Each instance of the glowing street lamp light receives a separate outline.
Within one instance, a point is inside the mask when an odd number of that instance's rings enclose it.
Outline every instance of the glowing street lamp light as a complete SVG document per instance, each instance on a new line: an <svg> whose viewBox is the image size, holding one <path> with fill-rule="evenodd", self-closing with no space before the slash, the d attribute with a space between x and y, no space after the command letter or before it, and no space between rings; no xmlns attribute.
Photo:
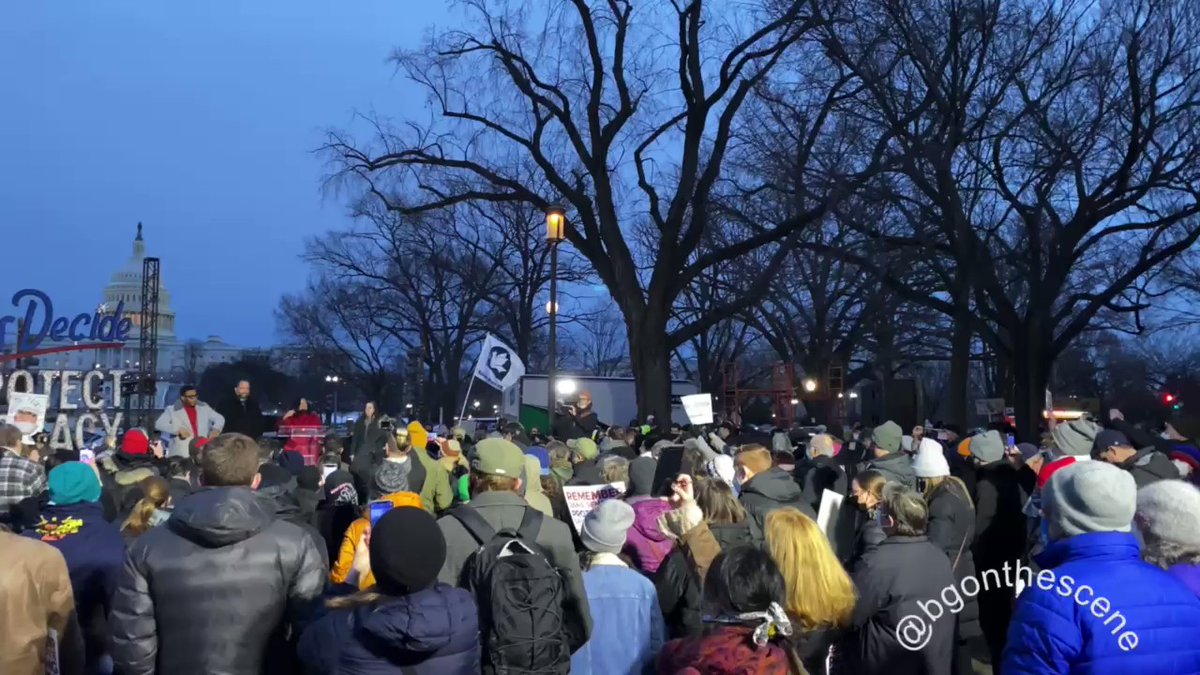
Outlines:
<svg viewBox="0 0 1200 675"><path fill-rule="evenodd" d="M565 240L566 210L561 205L550 204L545 207L547 230L547 242L550 248L549 301L547 305L549 320L547 383L547 405L548 429L554 429L555 399L555 383L557 352L557 315L559 307L557 300L557 247Z"/></svg>
<svg viewBox="0 0 1200 675"><path fill-rule="evenodd" d="M807 378L803 381L803 385L805 392L812 393L816 391L818 387L817 381L811 378Z"/></svg>

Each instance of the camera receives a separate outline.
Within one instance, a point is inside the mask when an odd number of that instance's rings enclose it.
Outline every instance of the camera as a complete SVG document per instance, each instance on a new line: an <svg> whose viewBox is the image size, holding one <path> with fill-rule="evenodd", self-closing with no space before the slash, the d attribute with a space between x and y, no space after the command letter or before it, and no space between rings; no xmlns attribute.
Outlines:
<svg viewBox="0 0 1200 675"><path fill-rule="evenodd" d="M393 432L395 429L395 422L390 418L382 418L379 423L379 428L386 431Z"/></svg>

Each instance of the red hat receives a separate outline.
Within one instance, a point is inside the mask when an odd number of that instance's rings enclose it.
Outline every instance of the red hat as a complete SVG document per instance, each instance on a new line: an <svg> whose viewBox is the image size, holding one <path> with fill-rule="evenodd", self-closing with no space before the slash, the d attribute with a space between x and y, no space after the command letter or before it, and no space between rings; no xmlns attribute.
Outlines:
<svg viewBox="0 0 1200 675"><path fill-rule="evenodd" d="M1065 456L1043 466L1038 475L1037 484L1038 489L1042 489L1056 472L1078 461L1076 456Z"/></svg>
<svg viewBox="0 0 1200 675"><path fill-rule="evenodd" d="M124 436L121 443L121 453L128 455L145 455L149 453L149 440L145 433L139 429L130 429Z"/></svg>

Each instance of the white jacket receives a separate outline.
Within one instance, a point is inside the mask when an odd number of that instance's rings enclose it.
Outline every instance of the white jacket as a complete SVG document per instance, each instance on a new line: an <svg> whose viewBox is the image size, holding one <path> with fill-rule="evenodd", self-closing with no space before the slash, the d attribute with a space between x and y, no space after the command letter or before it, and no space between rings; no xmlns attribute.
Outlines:
<svg viewBox="0 0 1200 675"><path fill-rule="evenodd" d="M166 451L167 456L189 457L189 441L193 436L183 439L178 438L179 430L186 427L190 430L190 421L182 403L177 403L163 411L157 420L155 426L156 430L169 439L169 444ZM205 438L214 432L219 432L223 429L225 421L223 416L218 413L204 402L197 402L196 408L198 429L193 437Z"/></svg>

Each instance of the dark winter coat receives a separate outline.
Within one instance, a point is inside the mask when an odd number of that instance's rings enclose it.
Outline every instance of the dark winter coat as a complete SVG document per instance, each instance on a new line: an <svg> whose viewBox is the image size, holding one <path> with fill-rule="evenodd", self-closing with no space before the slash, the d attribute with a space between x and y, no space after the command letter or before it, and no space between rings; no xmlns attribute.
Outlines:
<svg viewBox="0 0 1200 675"><path fill-rule="evenodd" d="M307 674L316 675L472 675L480 671L480 643L477 606L468 591L440 584L404 597L384 597L370 605L332 611L313 623L304 633L300 641L299 656Z"/></svg>
<svg viewBox="0 0 1200 675"><path fill-rule="evenodd" d="M686 550L677 546L665 559L653 578L669 639L700 635L703 628L701 612L702 584ZM762 545L763 535L754 520L748 519L740 523L720 524L709 524L709 529L722 551L743 545Z"/></svg>
<svg viewBox="0 0 1200 675"><path fill-rule="evenodd" d="M839 664L845 667L837 671L865 675L950 675L956 619L948 608L936 621L926 624L927 630L931 630L928 643L918 651L911 651L897 639L897 630L903 618L909 615L925 617L919 604L939 597L943 590L955 582L950 562L942 552L925 537L890 537L866 555L853 577L859 596L852 620L852 632L839 645Z"/></svg>
<svg viewBox="0 0 1200 675"><path fill-rule="evenodd" d="M1180 472L1167 455L1160 452L1153 448L1144 448L1118 466L1133 475L1138 490L1157 481L1167 479L1180 479Z"/></svg>
<svg viewBox="0 0 1200 675"><path fill-rule="evenodd" d="M968 496L964 494L963 488L951 480L946 480L926 497L929 512L928 529L928 540L944 552L953 567L955 583L961 584L964 579L975 576L976 570L971 545L975 535L975 514ZM969 598L959 615L959 631L961 639L972 638L981 636L978 602L976 597Z"/></svg>
<svg viewBox="0 0 1200 675"><path fill-rule="evenodd" d="M252 397L243 400L234 395L225 400L217 408L217 412L225 419L222 433L240 433L256 440L260 438L265 428L264 417L258 404Z"/></svg>
<svg viewBox="0 0 1200 675"><path fill-rule="evenodd" d="M84 639L87 664L94 666L100 657L109 652L108 614L126 554L124 539L116 526L104 520L102 507L99 503L89 502L62 506L48 505L41 513L42 522L35 528L23 532L24 536L43 541L59 550L66 562L74 598L76 612Z"/></svg>
<svg viewBox="0 0 1200 675"><path fill-rule="evenodd" d="M137 485L147 477L154 475L163 476L162 462L151 454L143 455L129 455L119 451L114 451L100 458L98 462L103 489L101 501L104 511L105 518L111 522L122 522L128 517L130 509L135 502L130 500L130 494Z"/></svg>
<svg viewBox="0 0 1200 675"><path fill-rule="evenodd" d="M887 537L879 525L874 513L861 508L848 499L843 504L843 511L850 504L849 508L853 509L848 516L854 524L854 538L853 545L844 562L846 569L852 573L861 565L863 560L881 544Z"/></svg>
<svg viewBox="0 0 1200 675"><path fill-rule="evenodd" d="M350 469L353 474L360 476L365 485L373 475L374 471L383 461L386 455L386 444L389 434L387 430L379 428L379 416L368 421L366 417L362 416L355 423L350 447L351 455Z"/></svg>
<svg viewBox="0 0 1200 675"><path fill-rule="evenodd" d="M866 465L867 469L874 470L882 474L887 481L897 482L910 487L915 487L916 480L912 465L912 459L907 453L897 452L872 460Z"/></svg>
<svg viewBox="0 0 1200 675"><path fill-rule="evenodd" d="M167 673L174 675L252 675L295 672L291 647L285 640L288 622L301 626L320 597L327 571L313 542L295 525L277 519L247 487L203 488L177 505L166 526L151 529L131 546L113 601L110 622L115 671L124 675Z"/></svg>
<svg viewBox="0 0 1200 675"><path fill-rule="evenodd" d="M1005 459L982 466L978 469L976 487L974 557L978 570L1001 568L1005 562L1011 563L1021 558L1026 548L1026 520L1023 511L1025 501L1020 480L1020 472L1033 473L1014 466Z"/></svg>
<svg viewBox="0 0 1200 675"><path fill-rule="evenodd" d="M834 457L820 456L810 459L810 468L805 474L803 481L803 490L806 502L810 505L814 512L819 513L821 499L825 490L829 490L846 497L848 493L849 483L845 470Z"/></svg>
<svg viewBox="0 0 1200 675"><path fill-rule="evenodd" d="M323 564L328 568L330 560L326 554L327 549L326 542L320 531L314 523L315 517L314 513L306 513L295 493L297 489L294 480L286 485L276 485L260 490L255 493L267 509L273 509L273 514L275 518L298 526L306 533L320 553Z"/></svg>
<svg viewBox="0 0 1200 675"><path fill-rule="evenodd" d="M566 485L577 486L602 485L606 483L602 472L600 468L598 460L585 460L574 464L574 475Z"/></svg>
<svg viewBox="0 0 1200 675"><path fill-rule="evenodd" d="M752 517L761 530L765 530L765 519L772 511L785 507L795 508L815 520L816 514L805 500L803 491L786 471L774 467L766 471L756 475L742 485L739 501Z"/></svg>

